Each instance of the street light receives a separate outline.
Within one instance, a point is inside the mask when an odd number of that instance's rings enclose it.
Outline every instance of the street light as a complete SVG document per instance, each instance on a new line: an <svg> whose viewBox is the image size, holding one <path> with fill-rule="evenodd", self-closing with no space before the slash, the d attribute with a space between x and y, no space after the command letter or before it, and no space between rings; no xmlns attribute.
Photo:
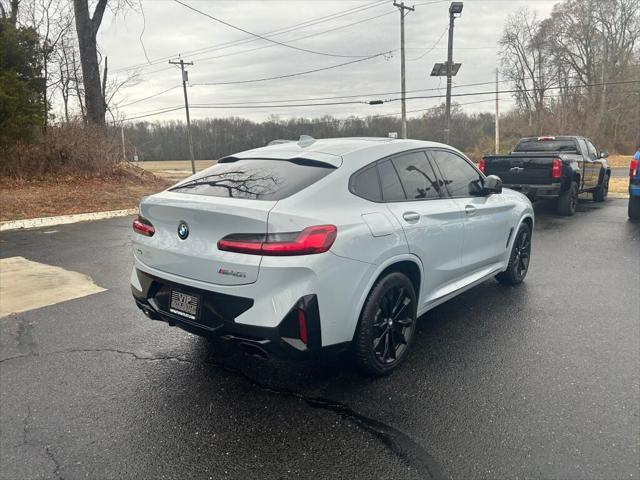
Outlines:
<svg viewBox="0 0 640 480"><path fill-rule="evenodd" d="M456 15L460 16L462 12L463 8L463 2L452 2L449 9L449 13L452 15Z"/></svg>
<svg viewBox="0 0 640 480"><path fill-rule="evenodd" d="M454 20L461 15L463 8L463 2L451 2L449 10L449 15L448 48L448 58L446 66L447 81L446 102L446 120L445 143L450 144L451 99L451 93L452 83L451 79L453 74L453 42Z"/></svg>

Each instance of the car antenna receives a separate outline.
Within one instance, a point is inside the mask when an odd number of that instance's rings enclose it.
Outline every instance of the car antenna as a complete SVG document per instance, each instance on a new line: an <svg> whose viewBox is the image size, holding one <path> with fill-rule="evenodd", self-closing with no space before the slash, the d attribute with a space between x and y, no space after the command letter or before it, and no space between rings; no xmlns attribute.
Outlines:
<svg viewBox="0 0 640 480"><path fill-rule="evenodd" d="M298 142L297 143L299 147L303 148L307 147L311 145L316 141L312 136L306 135L301 135Z"/></svg>

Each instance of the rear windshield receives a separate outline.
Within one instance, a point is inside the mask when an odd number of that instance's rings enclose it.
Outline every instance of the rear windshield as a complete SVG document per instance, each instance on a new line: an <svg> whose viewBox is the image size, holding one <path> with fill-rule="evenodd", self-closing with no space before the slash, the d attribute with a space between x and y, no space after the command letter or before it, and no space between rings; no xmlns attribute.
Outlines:
<svg viewBox="0 0 640 480"><path fill-rule="evenodd" d="M546 140L528 139L526 140L521 140L516 146L514 152L545 152L576 151L575 140Z"/></svg>
<svg viewBox="0 0 640 480"><path fill-rule="evenodd" d="M172 191L201 195L219 197L228 197L263 200L279 200L295 194L324 177L334 170L333 166L316 162L259 159L244 159L226 163L219 163L201 172L196 176L170 189Z"/></svg>

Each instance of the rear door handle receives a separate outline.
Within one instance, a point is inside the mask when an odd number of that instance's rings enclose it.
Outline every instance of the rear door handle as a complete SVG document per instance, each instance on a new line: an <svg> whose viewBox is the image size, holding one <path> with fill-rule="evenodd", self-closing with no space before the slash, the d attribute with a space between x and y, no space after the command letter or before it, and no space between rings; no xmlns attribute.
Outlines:
<svg viewBox="0 0 640 480"><path fill-rule="evenodd" d="M476 207L475 207L472 205L466 205L465 208L465 213L470 216L475 214L476 212Z"/></svg>
<svg viewBox="0 0 640 480"><path fill-rule="evenodd" d="M403 219L408 223L417 223L420 219L420 214L416 212L408 211L410 212L404 212L403 215Z"/></svg>

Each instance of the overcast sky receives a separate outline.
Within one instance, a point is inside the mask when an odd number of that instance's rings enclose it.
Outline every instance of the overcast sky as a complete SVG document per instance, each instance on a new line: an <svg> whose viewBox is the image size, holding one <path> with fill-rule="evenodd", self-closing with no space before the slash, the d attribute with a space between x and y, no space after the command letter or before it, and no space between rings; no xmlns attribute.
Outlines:
<svg viewBox="0 0 640 480"><path fill-rule="evenodd" d="M246 102L269 102L342 96L357 96L353 98L311 101L313 103L397 98L400 87L400 39L399 14L392 1L306 0L181 0L186 4L245 30L264 35L277 30L300 27L270 38L276 41L323 54L304 52L253 37L211 19L171 0L142 0L142 10L106 16L99 34L100 50L108 56L110 76L138 73L138 84L125 88L116 98L121 107L120 114L127 118L183 105L182 88L176 88L147 100L137 101L180 84L179 68L167 64L169 56L195 62L189 69L189 101L193 106L220 103L245 103L243 108L192 108L192 118L217 117L235 115L259 121L277 113L281 118L383 114L400 112L400 102L374 106L361 104L274 108L246 107ZM492 91L493 85L462 86L468 84L494 81L499 40L506 17L515 10L527 6L545 17L551 12L555 0L465 0L463 14L455 23L454 60L463 64L454 82L454 93ZM445 94L446 78L429 77L434 62L446 61L448 14L449 1L418 0L407 5L415 5L415 11L408 14L405 20L407 91L426 89L407 96ZM469 112L494 111L493 102L469 103L490 100L493 96L479 95L456 99ZM222 85L202 85L206 83L237 82L290 74L357 61L361 61L315 73L276 80ZM407 111L429 108L443 101L439 99L416 99L407 102ZM184 110L178 110L145 118L149 120L184 119ZM367 56L390 51L391 54L363 60ZM505 94L504 109L511 104Z"/></svg>

